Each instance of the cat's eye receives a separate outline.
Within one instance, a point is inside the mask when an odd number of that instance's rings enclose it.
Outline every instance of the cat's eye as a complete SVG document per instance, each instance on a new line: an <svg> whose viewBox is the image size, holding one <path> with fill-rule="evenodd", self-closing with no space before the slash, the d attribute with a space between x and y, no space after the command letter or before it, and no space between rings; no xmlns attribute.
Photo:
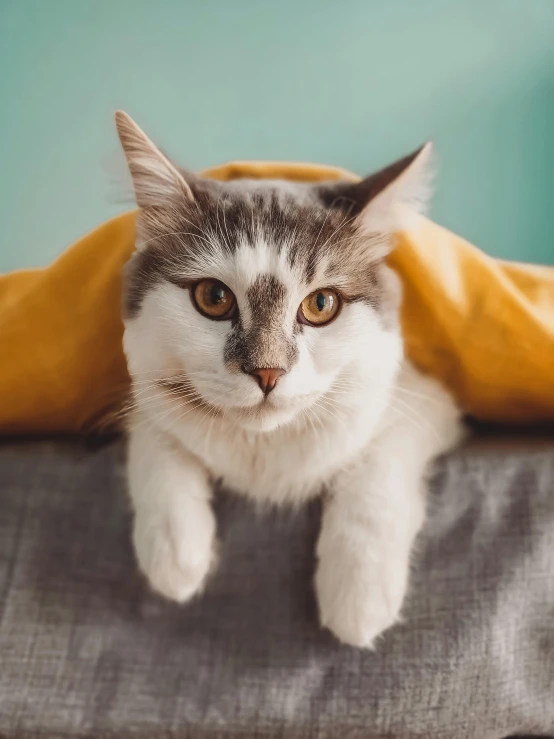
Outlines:
<svg viewBox="0 0 554 739"><path fill-rule="evenodd" d="M313 326L322 326L327 324L333 320L338 314L341 306L341 299L337 292L329 288L325 288L313 292L304 299L299 307L298 316L299 322Z"/></svg>
<svg viewBox="0 0 554 739"><path fill-rule="evenodd" d="M237 308L236 299L232 291L224 284L218 280L210 279L205 279L198 282L192 289L191 295L193 299L193 303L199 312L203 315L214 320L227 320L233 318L237 312Z"/></svg>

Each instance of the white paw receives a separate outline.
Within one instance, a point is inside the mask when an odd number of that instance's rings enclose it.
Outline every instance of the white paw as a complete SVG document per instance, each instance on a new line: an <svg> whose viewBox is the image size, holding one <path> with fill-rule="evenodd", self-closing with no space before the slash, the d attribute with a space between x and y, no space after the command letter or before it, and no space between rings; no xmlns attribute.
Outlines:
<svg viewBox="0 0 554 739"><path fill-rule="evenodd" d="M136 555L140 568L147 578L152 588L168 599L182 603L188 600L201 591L215 560L214 543L214 524L191 530L187 527L180 527L167 520L162 523L136 519L133 538Z"/></svg>
<svg viewBox="0 0 554 739"><path fill-rule="evenodd" d="M372 649L376 638L398 621L406 588L405 568L388 567L353 557L351 553L335 551L320 560L315 581L321 624L329 629L342 642L357 647Z"/></svg>

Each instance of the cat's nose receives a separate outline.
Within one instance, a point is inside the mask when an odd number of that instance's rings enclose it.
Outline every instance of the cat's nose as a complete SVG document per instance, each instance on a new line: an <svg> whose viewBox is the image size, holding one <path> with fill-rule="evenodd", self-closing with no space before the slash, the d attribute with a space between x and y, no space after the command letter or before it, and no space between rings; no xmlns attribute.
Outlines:
<svg viewBox="0 0 554 739"><path fill-rule="evenodd" d="M245 371L256 379L261 389L266 395L274 389L280 377L286 373L286 370L279 368L257 368Z"/></svg>

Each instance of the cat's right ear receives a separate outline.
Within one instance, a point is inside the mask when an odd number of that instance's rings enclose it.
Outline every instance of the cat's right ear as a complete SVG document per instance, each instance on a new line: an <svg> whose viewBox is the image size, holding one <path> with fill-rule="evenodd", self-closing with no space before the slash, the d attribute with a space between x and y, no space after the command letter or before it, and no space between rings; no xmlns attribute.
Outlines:
<svg viewBox="0 0 554 739"><path fill-rule="evenodd" d="M138 126L129 115L122 111L116 111L115 120L118 134L127 161L133 184L137 205L142 208L152 206L166 206L170 201L174 202L193 201L194 197L190 187L180 172L172 163L155 145Z"/></svg>
<svg viewBox="0 0 554 739"><path fill-rule="evenodd" d="M337 204L348 213L356 217L357 224L368 233L390 234L409 227L412 222L414 214L424 213L431 194L431 182L433 177L432 156L432 145L428 142L417 150L379 171L354 184L341 182L323 186L319 191L321 199L329 207L333 207Z"/></svg>

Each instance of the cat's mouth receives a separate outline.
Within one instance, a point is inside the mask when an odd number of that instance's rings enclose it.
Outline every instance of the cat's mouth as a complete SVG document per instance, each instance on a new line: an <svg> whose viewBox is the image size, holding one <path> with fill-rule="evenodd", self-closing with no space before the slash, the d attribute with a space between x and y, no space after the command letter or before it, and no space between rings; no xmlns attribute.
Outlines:
<svg viewBox="0 0 554 739"><path fill-rule="evenodd" d="M223 414L231 416L244 426L253 430L266 431L272 430L279 426L284 426L291 422L306 408L312 405L317 399L318 393L310 393L299 397L289 398L267 396L255 404L243 407L239 406L228 409L223 409Z"/></svg>
<svg viewBox="0 0 554 739"><path fill-rule="evenodd" d="M251 404L226 405L220 402L213 402L198 391L184 374L156 381L157 386L175 400L184 401L190 406L194 406L201 411L209 411L211 417L224 416L234 419L246 427L258 430L270 430L276 427L290 422L297 414L317 400L319 393L308 393L298 397L290 398L276 396L272 393L268 394Z"/></svg>

